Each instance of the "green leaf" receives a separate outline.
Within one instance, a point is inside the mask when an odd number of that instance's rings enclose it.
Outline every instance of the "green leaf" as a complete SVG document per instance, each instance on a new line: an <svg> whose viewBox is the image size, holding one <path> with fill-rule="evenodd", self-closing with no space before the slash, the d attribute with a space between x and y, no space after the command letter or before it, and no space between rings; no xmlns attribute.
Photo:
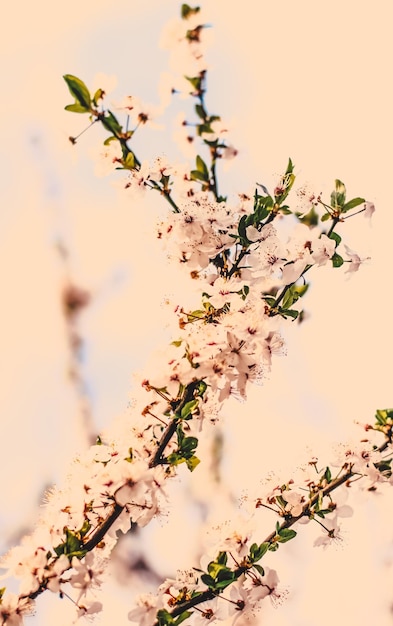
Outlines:
<svg viewBox="0 0 393 626"><path fill-rule="evenodd" d="M336 252L331 258L331 259L333 267L337 268L342 266L344 262L343 258L339 255Z"/></svg>
<svg viewBox="0 0 393 626"><path fill-rule="evenodd" d="M393 416L393 409L384 409L382 410L377 408L375 416L378 425L386 425L387 421L388 418L392 418Z"/></svg>
<svg viewBox="0 0 393 626"><path fill-rule="evenodd" d="M185 462L185 458L175 451L167 456L166 461L171 465L175 466Z"/></svg>
<svg viewBox="0 0 393 626"><path fill-rule="evenodd" d="M258 572L261 576L263 576L265 575L265 571L263 567L258 564L253 564L253 566Z"/></svg>
<svg viewBox="0 0 393 626"><path fill-rule="evenodd" d="M192 451L196 449L198 445L198 439L195 437L184 437L181 442L181 450L183 453L187 453Z"/></svg>
<svg viewBox="0 0 393 626"><path fill-rule="evenodd" d="M72 112L79 113L86 113L90 112L90 108L85 107L76 102L73 104L65 106L65 110Z"/></svg>
<svg viewBox="0 0 393 626"><path fill-rule="evenodd" d="M285 173L287 174L291 174L293 172L294 166L292 162L291 158L289 158L287 168Z"/></svg>
<svg viewBox="0 0 393 626"><path fill-rule="evenodd" d="M111 111L107 109L104 116L100 117L102 123L105 128L116 136L118 136L122 131L122 127L119 123L117 119Z"/></svg>
<svg viewBox="0 0 393 626"><path fill-rule="evenodd" d="M222 565L226 565L227 561L227 552L223 551L220 551L216 559L216 562Z"/></svg>
<svg viewBox="0 0 393 626"><path fill-rule="evenodd" d="M341 236L337 233L333 231L329 234L329 238L330 238L336 242L336 247L339 245L342 240Z"/></svg>
<svg viewBox="0 0 393 626"><path fill-rule="evenodd" d="M326 467L323 478L329 483L331 482L331 472L329 467Z"/></svg>
<svg viewBox="0 0 393 626"><path fill-rule="evenodd" d="M80 559L84 557L87 551L83 549L83 542L78 535L82 532L80 531L74 532L65 527L66 540L62 543L55 547L54 550L57 556L64 554L70 557L75 556ZM85 523L80 530L84 529L86 522Z"/></svg>
<svg viewBox="0 0 393 626"><path fill-rule="evenodd" d="M173 626L174 622L174 620L170 613L165 609L160 609L157 613L157 621L159 626Z"/></svg>
<svg viewBox="0 0 393 626"><path fill-rule="evenodd" d="M261 544L258 546L255 542L250 548L250 559L253 563L260 560L268 550L269 548L269 542L265 542Z"/></svg>
<svg viewBox="0 0 393 626"><path fill-rule="evenodd" d="M330 213L326 212L328 213L323 214L321 218L321 221L324 222L330 219L331 217Z"/></svg>
<svg viewBox="0 0 393 626"><path fill-rule="evenodd" d="M186 464L188 468L191 472L194 471L194 470L200 462L200 459L194 455L189 458L185 460Z"/></svg>
<svg viewBox="0 0 393 626"><path fill-rule="evenodd" d="M276 203L280 205L287 197L294 183L296 178L293 172L294 167L292 162L289 157L287 168L278 186L279 188L282 187L282 192L275 196ZM283 212L285 215L287 211L288 213L288 208L285 208Z"/></svg>
<svg viewBox="0 0 393 626"><path fill-rule="evenodd" d="M233 572L231 572L231 577L226 579L217 581L215 587L217 589L221 589L221 590L227 587L232 584L235 578L235 573Z"/></svg>
<svg viewBox="0 0 393 626"><path fill-rule="evenodd" d="M191 611L185 611L179 615L176 620L174 620L173 624L174 626L178 626L189 617L193 614L192 613Z"/></svg>
<svg viewBox="0 0 393 626"><path fill-rule="evenodd" d="M324 517L332 512L330 509L329 509L321 509L316 512L317 515L323 518L326 518Z"/></svg>
<svg viewBox="0 0 393 626"><path fill-rule="evenodd" d="M203 174L204 178L208 183L209 179L209 172L207 166L203 160L198 154L196 157L196 165L197 171L198 171Z"/></svg>
<svg viewBox="0 0 393 626"><path fill-rule="evenodd" d="M124 161L124 165L125 169L131 169L129 170L135 169L135 156L132 151L129 151Z"/></svg>
<svg viewBox="0 0 393 626"><path fill-rule="evenodd" d="M199 118L201 118L203 121L205 118L205 113L203 108L200 104L196 104L195 107L195 111Z"/></svg>
<svg viewBox="0 0 393 626"><path fill-rule="evenodd" d="M199 76L195 77L192 77L184 76L185 79L189 81L192 86L198 91L200 89L201 85L201 79Z"/></svg>
<svg viewBox="0 0 393 626"><path fill-rule="evenodd" d="M206 574L202 574L201 579L202 582L210 588L215 588L215 581L210 575Z"/></svg>
<svg viewBox="0 0 393 626"><path fill-rule="evenodd" d="M87 87L83 81L76 77L67 73L63 77L67 85L70 92L74 97L77 103L86 109L90 109L91 105L91 98L90 93Z"/></svg>
<svg viewBox="0 0 393 626"><path fill-rule="evenodd" d="M87 534L91 527L90 521L86 519L83 524L80 530L79 529L79 534L81 538L85 536Z"/></svg>
<svg viewBox="0 0 393 626"><path fill-rule="evenodd" d="M293 286L292 286L287 289L287 290L282 301L282 307L283 309L287 309L291 307L293 303L297 300L299 296L294 292Z"/></svg>
<svg viewBox="0 0 393 626"><path fill-rule="evenodd" d="M197 386L195 391L197 392L198 396L202 397L204 394L207 388L207 383L204 381L202 380L197 383Z"/></svg>
<svg viewBox="0 0 393 626"><path fill-rule="evenodd" d="M278 550L279 546L279 544L275 542L271 542L273 543L270 543L268 550L273 552Z"/></svg>
<svg viewBox="0 0 393 626"><path fill-rule="evenodd" d="M346 192L346 188L343 182L337 179L335 181L335 188L331 195L331 205L334 210L341 209L341 211L345 204Z"/></svg>
<svg viewBox="0 0 393 626"><path fill-rule="evenodd" d="M210 576L214 579L216 579L220 571L228 569L225 564L221 563L219 563L216 561L211 561L208 565L208 572Z"/></svg>
<svg viewBox="0 0 393 626"><path fill-rule="evenodd" d="M285 543L289 541L294 538L297 534L295 530L289 529L282 529L282 531L280 531L280 533L278 541L280 543Z"/></svg>
<svg viewBox="0 0 393 626"><path fill-rule="evenodd" d="M267 216L271 210L274 204L274 200L270 195L264 196L259 195L255 189L254 200L254 213L249 216L247 220L247 225L253 225L258 226Z"/></svg>
<svg viewBox="0 0 393 626"><path fill-rule="evenodd" d="M299 315L299 311L291 309L284 309L280 307L279 310L280 315L285 318L288 317L290 317L294 319L294 320L297 319L298 315Z"/></svg>
<svg viewBox="0 0 393 626"><path fill-rule="evenodd" d="M319 216L315 209L314 204L311 209L308 213L304 214L300 212L298 212L294 213L301 223L305 224L311 227L318 225L319 217Z"/></svg>
<svg viewBox="0 0 393 626"><path fill-rule="evenodd" d="M95 93L93 97L93 102L96 107L97 105L99 100L103 99L103 97L105 93L100 87Z"/></svg>
<svg viewBox="0 0 393 626"><path fill-rule="evenodd" d="M210 587L217 589L223 589L230 585L235 578L235 572L228 568L223 564L219 563L216 561L211 561L208 566L208 570L209 574L204 574L201 578L202 581Z"/></svg>
<svg viewBox="0 0 393 626"><path fill-rule="evenodd" d="M294 538L297 534L293 529L285 528L281 528L278 533L279 537L278 541L281 543L284 543Z"/></svg>
<svg viewBox="0 0 393 626"><path fill-rule="evenodd" d="M103 145L108 145L113 141L117 141L118 139L118 138L112 135L105 139L105 142L104 140Z"/></svg>
<svg viewBox="0 0 393 626"><path fill-rule="evenodd" d="M196 320L197 319L203 319L205 315L205 311L201 310L196 310L187 315L187 320L188 322L192 322Z"/></svg>
<svg viewBox="0 0 393 626"><path fill-rule="evenodd" d="M249 246L252 242L247 237L246 233L247 221L248 216L247 215L243 215L240 220L238 226L238 232L241 244L244 246Z"/></svg>
<svg viewBox="0 0 393 626"><path fill-rule="evenodd" d="M298 294L298 298L303 297L307 291L309 287L309 285L310 284L306 283L302 285L293 285L293 287L292 287L295 293Z"/></svg>
<svg viewBox="0 0 393 626"><path fill-rule="evenodd" d="M196 6L197 7L191 7L187 4L182 4L181 9L181 15L182 19L187 19L191 16L198 13L200 11L200 7Z"/></svg>
<svg viewBox="0 0 393 626"><path fill-rule="evenodd" d="M67 537L66 541L67 553L69 554L78 551L81 547L82 543L79 537L72 531L68 529L66 529L66 537Z"/></svg>
<svg viewBox="0 0 393 626"><path fill-rule="evenodd" d="M202 173L197 170L191 170L190 175L192 180L197 180L205 183L208 182L205 177L203 173Z"/></svg>
<svg viewBox="0 0 393 626"><path fill-rule="evenodd" d="M364 198L357 197L346 203L344 205L342 208L342 213L344 213L366 202Z"/></svg>

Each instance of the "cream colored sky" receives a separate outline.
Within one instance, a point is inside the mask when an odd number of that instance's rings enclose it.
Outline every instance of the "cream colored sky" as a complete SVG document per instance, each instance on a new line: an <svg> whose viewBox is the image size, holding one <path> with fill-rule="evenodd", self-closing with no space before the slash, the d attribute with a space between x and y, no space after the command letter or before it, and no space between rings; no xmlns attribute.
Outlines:
<svg viewBox="0 0 393 626"><path fill-rule="evenodd" d="M160 339L160 301L169 289L148 246L133 241L135 208L121 202L107 179L95 178L89 155L99 141L98 133L72 150L66 138L84 126L82 121L62 111L69 98L60 76L72 72L91 82L98 71L119 75L118 95L141 90L147 99L154 93L152 86L166 65L155 41L161 22L177 13L179 4L173 0L106 3L101 0L55 4L40 0L33 4L8 6L1 47L3 97L1 120L2 207L0 212L1 282L3 289L2 321L0 332L2 385L0 397L2 432L0 451L3 494L0 531L8 538L33 517L41 486L58 478L75 449L83 445L76 400L67 379L67 346L58 300L63 271L52 244L58 235L64 236L72 250L71 268L76 282L95 294L81 326L88 343L86 377L92 394L94 413L100 426L122 411L127 404L131 371ZM377 209L371 230L362 218L344 225L345 242L373 260L348 282L337 272L323 272L317 277L305 304L312 317L300 328L291 329L288 357L277 363L270 383L250 394L250 404L229 409L229 426L227 479L237 491L278 462L272 441L291 459L298 457L305 441L328 452L330 441L348 436L353 419L369 420L375 408L392 405L390 354L393 348L391 321L391 234L393 224L390 193L393 102L389 83L392 57L390 1L274 2L208 0L204 3L213 24L211 107L233 122L235 142L240 153L234 176L252 191L255 180L269 185L291 155L299 177L329 192L335 176L345 181L350 196L362 195L376 203ZM377 505L362 514L370 519L350 541L352 551L317 556L325 565L291 547L293 559L304 561L304 571L293 573L290 560L282 565L295 589L300 578L304 581L294 605L299 626L315 625L315 606L307 599L323 602L327 594L314 582L323 580L335 589L317 623L323 626L335 619L366 626L372 613L380 626L390 623L386 612L377 613L388 598L387 583L375 582L381 559L367 553L367 577L362 575L363 541L373 542L371 521L382 536L378 556L393 541ZM277 626L289 618L286 612L269 615L270 624ZM157 135L158 152L163 151L162 135ZM139 293L147 285L153 285L148 296ZM349 530L360 522L356 520L346 520ZM252 436L245 435L247 423L252 425ZM340 588L352 590L341 597Z"/></svg>

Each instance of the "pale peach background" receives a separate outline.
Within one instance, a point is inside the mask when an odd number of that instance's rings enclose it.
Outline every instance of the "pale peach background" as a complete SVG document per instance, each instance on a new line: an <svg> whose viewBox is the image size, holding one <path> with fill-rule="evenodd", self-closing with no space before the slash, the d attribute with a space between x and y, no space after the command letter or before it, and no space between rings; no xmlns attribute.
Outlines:
<svg viewBox="0 0 393 626"><path fill-rule="evenodd" d="M90 155L99 145L101 134L92 132L72 150L66 138L84 127L84 120L62 111L69 100L61 75L74 72L91 84L97 71L119 76L116 97L130 93L154 101L156 80L167 62L156 42L162 23L177 13L179 4L171 0L109 3L99 0L61 4L40 0L33 4L7 6L1 42L1 80L3 88L1 126L2 201L0 224L2 305L1 344L1 414L0 463L2 483L1 531L3 548L32 523L43 486L61 478L69 458L85 444L74 391L67 379L68 350L58 296L65 275L54 248L56 237L63 237L71 249L71 272L77 283L93 292L93 301L80 323L87 345L85 374L92 397L94 415L100 428L126 408L132 373L155 344L162 340L161 300L171 290L150 243L134 241L136 207L122 202L108 179L96 179ZM347 282L342 271L321 271L305 301L311 316L302 327L290 328L288 356L276 362L270 383L250 392L250 403L228 407L227 463L224 476L236 494L268 471L304 458L306 444L324 461L332 442L351 436L353 419L369 421L375 409L392 405L391 254L392 211L391 196L392 99L390 85L392 53L390 1L310 3L207 0L204 4L215 30L211 53L211 107L231 122L240 160L230 174L241 191L252 191L255 180L270 185L291 155L299 176L328 192L335 177L343 179L351 196L363 195L378 206L371 229L363 218L345 224L346 243L372 260ZM313 540L303 528L301 540L282 549L269 565L278 566L283 585L292 588L292 601L276 612L267 610L270 625L324 626L333 622L366 625L372 619L381 626L390 625L392 537L388 514L392 507L388 496L363 509L355 519L344 520L349 536L343 551L309 550ZM169 524L149 537L150 545L171 545L170 555L162 555L162 572L189 565L193 554L190 524ZM147 155L164 152L169 135L163 132L148 140ZM60 616L56 598L52 611L67 626L72 618ZM175 531L181 547L169 541ZM53 623L49 612L39 623ZM152 294L140 292L152 284ZM228 189L235 190L228 174Z"/></svg>

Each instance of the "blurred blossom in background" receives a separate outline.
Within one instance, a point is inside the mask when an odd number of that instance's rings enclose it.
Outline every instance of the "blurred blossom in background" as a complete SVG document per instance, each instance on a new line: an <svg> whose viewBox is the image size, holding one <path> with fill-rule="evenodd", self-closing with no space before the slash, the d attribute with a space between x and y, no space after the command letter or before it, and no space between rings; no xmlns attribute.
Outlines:
<svg viewBox="0 0 393 626"><path fill-rule="evenodd" d="M63 111L71 99L61 75L72 73L91 85L107 80L109 102L121 103L126 95L140 98L158 109L166 104L165 77L169 55L158 45L164 24L179 14L180 4L174 0L118 1L115 7L101 0L56 5L42 0L28 6L8 5L1 43L2 117L0 242L1 248L1 430L0 445L2 500L0 515L1 551L8 550L32 524L45 488L61 479L71 458L89 443L83 413L96 433L125 411L132 391L132 372L142 365L152 349L169 341L165 299L188 288L174 283L174 271L165 268L165 258L152 231L153 217L166 209L155 196L136 204L119 191L116 174L102 176L103 131L94 127L73 146L68 139L86 128L87 119ZM308 314L304 323L287 328L288 356L275 359L270 380L250 391L248 403L228 402L222 473L223 493L239 496L272 470L286 480L292 467L314 453L323 461L332 457L333 442L363 435L352 421L369 422L377 409L393 405L390 360L393 347L391 320L391 196L392 94L387 85L392 57L390 1L307 3L207 0L203 4L210 24L208 96L209 110L222 116L239 156L219 171L222 193L254 192L256 181L272 189L291 156L300 183L312 185L328 199L335 177L345 181L349 195L366 197L378 207L371 223L361 217L345 223L340 231L346 243L362 257L372 257L352 276L327 267L315 272L304 305ZM289 588L289 600L276 613L267 608L271 625L290 623L306 626L330 624L334 620L366 626L371 615L380 626L391 624L393 538L387 521L390 493L385 498L360 499L358 514L346 521L347 538L341 551L312 548L314 538L307 527L299 530L299 538L272 558L283 585ZM160 576L173 575L177 567L198 566L197 529L201 516L189 493L200 503L212 500L209 468L200 468L201 478L182 475L181 485L170 493L176 503L167 519L146 529L144 555ZM158 156L183 161L180 120L189 115L190 105L178 97L157 120L157 128L142 129L135 136L136 153L143 159ZM50 598L39 623L71 624L58 598ZM261 536L275 522L261 513ZM129 603L127 587L115 606ZM113 611L106 619L113 624Z"/></svg>

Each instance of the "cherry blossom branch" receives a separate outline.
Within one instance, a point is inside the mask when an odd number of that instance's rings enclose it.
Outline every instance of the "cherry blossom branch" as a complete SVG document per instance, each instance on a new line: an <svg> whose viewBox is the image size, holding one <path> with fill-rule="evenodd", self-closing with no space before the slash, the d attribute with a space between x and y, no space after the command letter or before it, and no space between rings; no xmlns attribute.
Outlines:
<svg viewBox="0 0 393 626"><path fill-rule="evenodd" d="M181 615L182 622L192 615L189 610L216 598L229 599L222 596L225 589L237 582L242 575L251 576L253 586L269 586L264 581L265 573L264 568L256 564L269 551L276 551L281 543L285 543L296 536L296 532L289 529L304 517L318 521L317 516L324 518L336 510L336 506L332 501L327 509L323 504L324 499L345 484L349 487L352 478L364 478L374 473L373 481L386 480L392 476L391 465L393 450L390 448L390 459L377 460L392 443L393 409L377 410L375 427L367 426L367 430L374 430L384 433L385 442L379 446L372 446L372 458L369 452L363 451L357 460L352 452L351 461L345 461L335 478L331 478L330 470L327 466L318 483L309 485L310 493L314 492L306 502L301 504L300 497L297 501L292 495L296 496L296 487L289 484L276 489L276 495L269 496L268 501L278 506L277 512L286 518L280 525L277 521L275 530L268 535L260 545L253 543L247 553L245 543L241 553L242 557L238 560L230 553L236 565L235 569L227 568L227 559L229 538L222 543L218 557L209 563L208 573L203 573L201 579L210 588L202 590L184 586L177 598L172 593L172 608L159 610L157 614L159 619L154 622L154 626L161 626L172 624L173 619ZM187 581L179 580L179 582L167 581L159 588L169 594L171 587L180 588ZM235 602L237 612L241 611L247 606L244 600ZM320 522L330 538L336 537L334 527L330 531ZM256 508L263 506L274 511L273 506L265 505L257 498ZM214 609L204 609L207 615L208 610L211 618L214 618ZM241 537L237 534L232 545L239 543ZM363 474L358 462L364 463L365 470ZM268 589L270 593L274 593L274 585ZM260 599L264 598L267 594L263 592ZM130 618L132 619L134 611L130 611ZM276 586L279 578L274 577Z"/></svg>
<svg viewBox="0 0 393 626"><path fill-rule="evenodd" d="M140 412L135 410L133 422L106 443L99 441L78 461L64 493L54 493L40 529L23 548L8 557L9 569L24 583L18 600L0 596L0 616L4 623L21 623L19 617L26 604L47 589L60 594L65 582L81 590L76 606L86 609L78 603L100 571L97 554L107 554L116 542L115 530L128 531L131 520L144 526L160 511L159 500L166 479L175 475L177 465L185 463L192 472L200 461L194 454L198 444L197 435L205 419L214 422L224 400L235 394L245 399L247 385L270 370L272 353L281 351L283 341L272 313L295 319L298 312L291 307L305 292L305 286L296 284L312 266L331 262L334 268L345 262L336 250L342 240L333 227L364 200L357 197L347 202L345 185L337 179L329 204L319 201L325 211L320 221L333 220L327 234L307 230L283 243L273 221L278 214L287 215L293 212L285 202L296 178L291 159L271 196L263 187L264 194L256 193L252 203L246 194L237 206L218 195L216 163L227 147L219 138L205 139L204 135L215 133L214 125L220 118L208 114L204 104L206 69L199 53L193 56L199 67L188 79L199 101L196 112L200 119L198 135L210 149L211 164L209 169L199 155L187 181L187 190L176 204L171 195L169 168L140 162L128 145L136 129L150 117L141 109L135 130L124 128L110 110L100 110L98 104L104 97L102 88L92 96L83 81L69 74L64 77L76 102L66 108L99 121L110 134L105 145L114 144L121 152L111 161L129 172L129 185L136 190L152 188L161 193L173 210L158 232L176 251L172 254L200 280L202 303L194 311L186 311L179 305L175 312L181 333L167 349L153 376L143 379L142 387L153 395L153 401ZM183 621L188 610L205 600L219 598L224 590L243 576L270 593L275 589L274 583L264 581L264 570L257 563L268 550L273 551L297 534L289 528L302 517L325 514L319 508L320 501L356 474L363 475L350 461L343 474L332 480L327 468L323 477L306 504L290 487L271 495L271 501L285 521L259 546L255 543L244 553L222 549L200 578L208 589L196 594L181 592L171 614L163 608L158 624L173 624L173 613ZM180 39L192 45L198 44L203 25L194 23ZM380 428L386 435L392 416L382 414ZM196 15L200 9L182 5L185 19ZM266 293L265 282L274 284L272 295ZM228 553L235 565L227 567Z"/></svg>
<svg viewBox="0 0 393 626"><path fill-rule="evenodd" d="M129 147L128 142L130 140L140 124L144 124L148 121L149 116L141 111L139 115L139 122L136 128L132 131L124 129L114 114L109 109L103 110L98 110L98 103L103 100L105 93L103 89L98 89L93 96L83 81L76 77L70 74L63 75L63 77L71 93L75 99L75 103L65 107L67 111L89 114L92 121L89 128L96 122L100 122L106 130L112 134L105 140L105 145L109 145L112 141L117 141L121 150L121 156L112 157L112 162L120 164L118 169L123 169L131 172L140 172L142 164L133 150ZM170 205L175 213L179 213L179 209L171 195L171 191L165 183L165 178L163 174L160 181L149 179L150 187L160 193ZM77 137L69 137L71 143L75 146L77 139L80 135ZM147 181L142 179L139 184L147 185Z"/></svg>

